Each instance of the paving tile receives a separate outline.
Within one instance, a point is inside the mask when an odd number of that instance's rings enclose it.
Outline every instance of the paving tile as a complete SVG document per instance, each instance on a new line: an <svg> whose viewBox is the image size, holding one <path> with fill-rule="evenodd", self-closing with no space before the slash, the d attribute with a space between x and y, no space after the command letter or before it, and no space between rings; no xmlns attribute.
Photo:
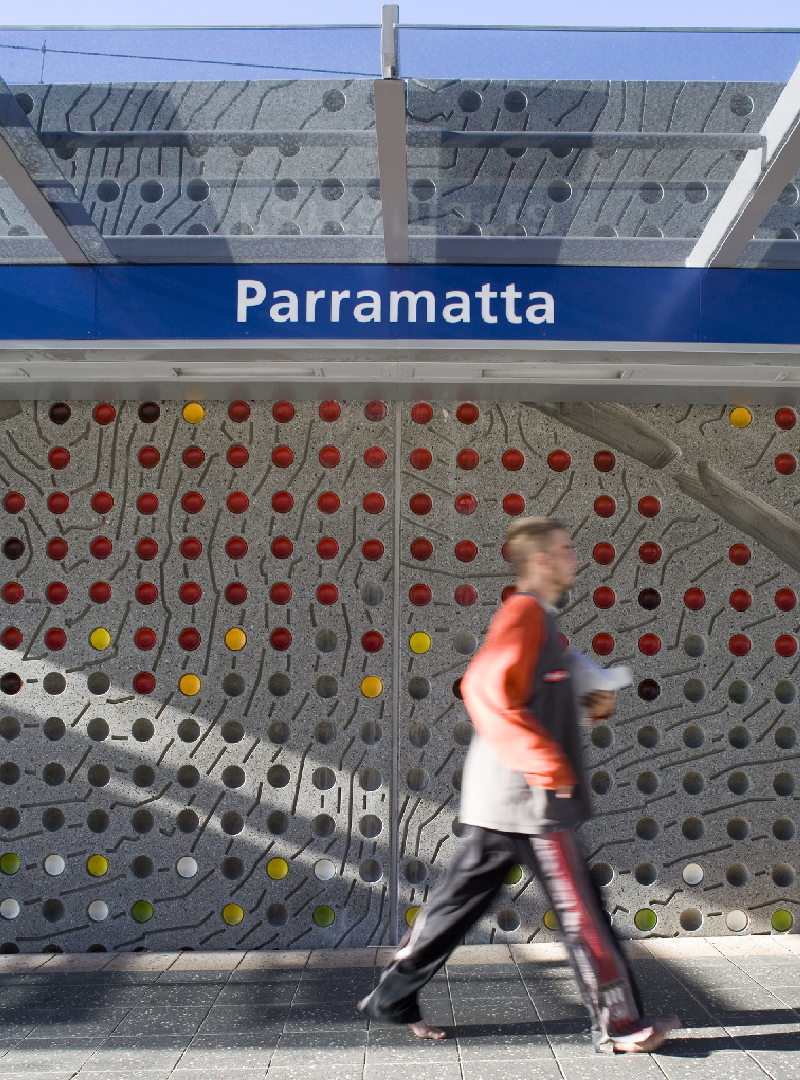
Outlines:
<svg viewBox="0 0 800 1080"><path fill-rule="evenodd" d="M781 936L751 935L743 937L711 937L704 939L724 955L732 957L746 956L785 955L786 951L785 944L787 939Z"/></svg>
<svg viewBox="0 0 800 1080"><path fill-rule="evenodd" d="M81 1080L168 1080L172 1070L150 1070L128 1069L124 1071L110 1070L90 1070L85 1067L76 1075Z"/></svg>
<svg viewBox="0 0 800 1080"><path fill-rule="evenodd" d="M538 1019L536 1010L529 998L521 996L513 999L497 999L487 1000L473 999L453 1001L453 1009L456 1025L532 1023Z"/></svg>
<svg viewBox="0 0 800 1080"><path fill-rule="evenodd" d="M165 966L174 971L232 970L238 967L245 957L244 951L231 951L209 952L187 951L179 954L174 962Z"/></svg>
<svg viewBox="0 0 800 1080"><path fill-rule="evenodd" d="M372 991L374 984L370 976L369 981L360 981L332 982L328 984L322 982L302 980L297 988L295 1002L350 1001L356 1002Z"/></svg>
<svg viewBox="0 0 800 1080"><path fill-rule="evenodd" d="M413 1070L413 1080L462 1080L461 1066L456 1063L434 1064L424 1064L416 1063ZM385 1080L385 1065L372 1065L365 1068L363 1074L364 1080Z"/></svg>
<svg viewBox="0 0 800 1080"><path fill-rule="evenodd" d="M779 999L764 988L753 985L751 990L739 987L720 988L698 992L694 995L714 1016L752 1011L769 1014L773 1010L776 1014L772 1022L791 1021L790 1013ZM778 1013L785 1014L779 1017Z"/></svg>
<svg viewBox="0 0 800 1080"><path fill-rule="evenodd" d="M219 988L219 994L214 1003L218 1006L227 1005L256 1005L289 1006L297 994L298 986L297 982L275 983L229 983Z"/></svg>
<svg viewBox="0 0 800 1080"><path fill-rule="evenodd" d="M242 965L234 971L229 973L225 985L260 985L299 984L303 974L303 968L281 968L247 969Z"/></svg>
<svg viewBox="0 0 800 1080"><path fill-rule="evenodd" d="M291 1032L282 1035L271 1061L270 1065L321 1066L329 1063L354 1065L364 1062L365 1045L362 1033Z"/></svg>
<svg viewBox="0 0 800 1080"><path fill-rule="evenodd" d="M366 1065L414 1065L418 1062L424 1064L440 1064L458 1061L458 1044L452 1036L452 1030L448 1032L448 1038L439 1041L417 1039L406 1026L395 1025L391 1027L379 1027L370 1030L366 1050Z"/></svg>
<svg viewBox="0 0 800 1080"><path fill-rule="evenodd" d="M163 984L159 982L154 987L146 989L139 999L139 1008L163 1008L170 1009L178 1006L187 1007L199 1007L203 1006L209 1008L214 1004L223 988L222 984L208 986L200 985L186 986L179 984Z"/></svg>
<svg viewBox="0 0 800 1080"><path fill-rule="evenodd" d="M643 945L654 956L658 958L663 956L678 959L694 960L700 958L708 958L717 959L720 954L714 947L703 939L681 938L649 938L641 940Z"/></svg>
<svg viewBox="0 0 800 1080"><path fill-rule="evenodd" d="M366 1030L369 1020L366 1014L360 1013L355 1009L355 1001L338 1004L296 1004L291 1007L286 1018L285 1031L290 1032L315 1031L325 1031L341 1029Z"/></svg>
<svg viewBox="0 0 800 1080"><path fill-rule="evenodd" d="M324 1066L270 1066L268 1073L268 1080L362 1080L363 1070L362 1065L326 1065Z"/></svg>
<svg viewBox="0 0 800 1080"><path fill-rule="evenodd" d="M91 1061L93 1068L101 1068L123 1070L137 1067L143 1069L160 1069L174 1066L189 1043L189 1038L149 1036L146 1040L135 1037L111 1036L102 1043L87 1062Z"/></svg>
<svg viewBox="0 0 800 1080"><path fill-rule="evenodd" d="M557 1062L551 1056L550 1060L543 1058L530 1061L504 1060L492 1061L488 1060L462 1061L462 1069L464 1080L561 1080L562 1074Z"/></svg>
<svg viewBox="0 0 800 1080"><path fill-rule="evenodd" d="M574 1057L595 1056L595 1052L591 1042L588 1017L572 1019L545 1021L543 1026L553 1052L558 1059Z"/></svg>
<svg viewBox="0 0 800 1080"><path fill-rule="evenodd" d="M777 998L788 1007L794 1009L800 1009L800 976L797 981L790 985L770 985L768 990Z"/></svg>
<svg viewBox="0 0 800 1080"><path fill-rule="evenodd" d="M307 966L309 969L322 968L373 968L378 949L369 948L365 949L315 950L310 953Z"/></svg>
<svg viewBox="0 0 800 1080"><path fill-rule="evenodd" d="M462 1061L489 1060L511 1060L533 1058L552 1059L553 1053L543 1026L538 1023L522 1023L493 1025L488 1023L457 1027L456 1036Z"/></svg>
<svg viewBox="0 0 800 1080"><path fill-rule="evenodd" d="M216 1070L206 1068L194 1070L177 1069L170 1074L170 1080L182 1077L186 1080L205 1080L209 1077L213 1080L220 1080L220 1073ZM263 1080L266 1075L266 1066L238 1069L233 1067L229 1068L226 1074L233 1080Z"/></svg>
<svg viewBox="0 0 800 1080"><path fill-rule="evenodd" d="M88 1008L81 1010L65 1010L53 1011L34 1028L33 1033L39 1039L62 1039L67 1040L84 1037L106 1037L130 1016L130 1009L98 1008Z"/></svg>
<svg viewBox="0 0 800 1080"><path fill-rule="evenodd" d="M182 954L178 953L118 953L104 970L106 971L133 972L149 971L156 972L164 971L172 966Z"/></svg>
<svg viewBox="0 0 800 1080"><path fill-rule="evenodd" d="M792 1052L800 1051L800 1022L788 1023L760 1024L756 1027L748 1023L743 1024L725 1023L726 1031L736 1042L741 1049L747 1051L769 1051Z"/></svg>
<svg viewBox="0 0 800 1080"><path fill-rule="evenodd" d="M705 1080L764 1080L764 1073L755 1061L742 1052L721 1051L704 1056L700 1053L693 1057L659 1053L653 1056L658 1065L669 1080L698 1080L698 1076Z"/></svg>
<svg viewBox="0 0 800 1080"><path fill-rule="evenodd" d="M756 1050L751 1053L753 1058L762 1069L774 1080L800 1080L800 1054L787 1054L783 1051L776 1050L764 1051Z"/></svg>
<svg viewBox="0 0 800 1080"><path fill-rule="evenodd" d="M528 943L526 944L513 944L508 947L512 957L518 964L538 962L567 961L567 949L560 943Z"/></svg>
<svg viewBox="0 0 800 1080"><path fill-rule="evenodd" d="M295 969L306 967L311 951L297 950L298 951L272 952L247 952L236 971Z"/></svg>
<svg viewBox="0 0 800 1080"><path fill-rule="evenodd" d="M257 1004L250 1005L238 1005L226 1006L216 1005L209 1010L198 1030L199 1034L210 1034L234 1032L270 1032L283 1030L289 1014L289 1008L284 1006L266 1006Z"/></svg>
<svg viewBox="0 0 800 1080"><path fill-rule="evenodd" d="M39 1071L71 1069L76 1072L92 1055L91 1049L85 1049L76 1053L59 1045L50 1050L24 1051L5 1054L0 1061L0 1075L6 1077L27 1075L31 1071Z"/></svg>
<svg viewBox="0 0 800 1080"><path fill-rule="evenodd" d="M59 1069L44 1072L36 1070L26 1072L25 1075L26 1080L70 1080L75 1075L74 1070L60 1070ZM116 1077L115 1080L124 1080L120 1077Z"/></svg>
<svg viewBox="0 0 800 1080"><path fill-rule="evenodd" d="M140 1037L193 1035L210 1011L206 1007L176 1006L170 1009L156 1008L138 1008L130 1013L113 1032L119 1036L136 1036Z"/></svg>
<svg viewBox="0 0 800 1080"><path fill-rule="evenodd" d="M558 1059L565 1080L663 1080L663 1074L656 1063L647 1054L609 1055L593 1053L592 1057L580 1058L570 1057ZM711 1080L704 1075L702 1080Z"/></svg>
<svg viewBox="0 0 800 1080"><path fill-rule="evenodd" d="M239 1035L221 1034L196 1036L181 1058L179 1064L182 1069L197 1069L204 1068L218 1070L266 1067L282 1034L277 1030L274 1034L257 1035L250 1033Z"/></svg>

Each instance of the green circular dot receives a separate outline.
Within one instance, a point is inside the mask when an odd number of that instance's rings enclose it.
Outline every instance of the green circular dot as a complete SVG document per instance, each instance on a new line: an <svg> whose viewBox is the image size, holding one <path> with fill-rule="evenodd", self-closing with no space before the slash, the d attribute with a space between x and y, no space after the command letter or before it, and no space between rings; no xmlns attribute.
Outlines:
<svg viewBox="0 0 800 1080"><path fill-rule="evenodd" d="M634 923L637 929L644 932L652 931L656 927L658 919L657 915L651 908L643 908L636 912L634 918Z"/></svg>
<svg viewBox="0 0 800 1080"><path fill-rule="evenodd" d="M313 914L313 919L316 925L324 928L333 925L335 918L335 912L331 907L323 905L316 908Z"/></svg>
<svg viewBox="0 0 800 1080"><path fill-rule="evenodd" d="M147 901L139 900L134 903L132 910L132 914L135 920L140 923L148 922L154 916L154 909L152 904Z"/></svg>
<svg viewBox="0 0 800 1080"><path fill-rule="evenodd" d="M10 875L16 874L19 871L21 864L19 856L14 853L7 852L0 857L0 870L4 873Z"/></svg>
<svg viewBox="0 0 800 1080"><path fill-rule="evenodd" d="M504 879L504 883L511 885L517 884L522 879L522 870L520 866L515 863L509 870Z"/></svg>
<svg viewBox="0 0 800 1080"><path fill-rule="evenodd" d="M772 928L778 932L787 932L793 927L793 915L788 910L780 909L774 912L771 921ZM2 861L0 859L0 866Z"/></svg>

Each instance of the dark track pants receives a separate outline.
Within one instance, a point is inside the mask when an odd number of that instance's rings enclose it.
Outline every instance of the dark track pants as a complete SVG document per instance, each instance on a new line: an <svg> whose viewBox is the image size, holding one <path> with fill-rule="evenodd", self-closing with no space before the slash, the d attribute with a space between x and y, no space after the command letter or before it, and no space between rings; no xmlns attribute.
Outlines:
<svg viewBox="0 0 800 1080"><path fill-rule="evenodd" d="M641 1028L641 1002L571 829L533 837L476 828L421 913L370 997L366 1010L375 1018L405 1025L421 1019L417 994L443 964L468 931L486 911L504 883L506 874L514 863L526 865L540 880L559 921L581 994L591 1018L593 1043L600 1052L613 1052L609 1038Z"/></svg>

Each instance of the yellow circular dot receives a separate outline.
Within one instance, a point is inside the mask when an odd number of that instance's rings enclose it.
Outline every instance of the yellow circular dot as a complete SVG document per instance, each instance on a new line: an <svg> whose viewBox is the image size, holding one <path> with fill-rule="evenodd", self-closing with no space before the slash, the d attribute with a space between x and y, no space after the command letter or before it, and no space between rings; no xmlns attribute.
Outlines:
<svg viewBox="0 0 800 1080"><path fill-rule="evenodd" d="M182 676L179 683L179 687L182 693L187 696L194 696L200 691L201 683L199 677L193 674L187 674Z"/></svg>
<svg viewBox="0 0 800 1080"><path fill-rule="evenodd" d="M315 909L313 915L313 919L316 925L324 928L333 925L335 918L335 912L330 906L322 905Z"/></svg>
<svg viewBox="0 0 800 1080"><path fill-rule="evenodd" d="M138 900L133 905L131 913L135 920L140 923L148 922L154 916L154 907L150 902L143 900Z"/></svg>
<svg viewBox="0 0 800 1080"><path fill-rule="evenodd" d="M87 869L90 875L97 877L104 876L108 870L108 860L103 856L98 854L90 857L87 862Z"/></svg>
<svg viewBox="0 0 800 1080"><path fill-rule="evenodd" d="M362 680L361 687L362 694L366 697L371 698L376 698L382 693L383 687L381 679L375 676L367 676Z"/></svg>
<svg viewBox="0 0 800 1080"><path fill-rule="evenodd" d="M287 861L282 858L272 858L267 865L267 872L269 877L274 880L280 880L286 877L289 871L289 866Z"/></svg>
<svg viewBox="0 0 800 1080"><path fill-rule="evenodd" d="M405 920L408 926L413 926L414 923L421 909L419 906L414 906L407 909L405 916Z"/></svg>
<svg viewBox="0 0 800 1080"><path fill-rule="evenodd" d="M637 929L643 932L647 932L652 931L656 927L658 920L657 914L650 908L638 909L634 916L634 923Z"/></svg>
<svg viewBox="0 0 800 1080"><path fill-rule="evenodd" d="M733 409L729 416L730 423L735 427L741 429L749 426L752 421L752 413L745 407L740 406Z"/></svg>
<svg viewBox="0 0 800 1080"><path fill-rule="evenodd" d="M522 879L522 870L519 865L515 864L509 870L505 877L504 882L511 885L516 884Z"/></svg>
<svg viewBox="0 0 800 1080"><path fill-rule="evenodd" d="M237 925L242 922L244 915L244 911L242 907L236 904L229 904L224 907L222 914L224 921L229 925Z"/></svg>
<svg viewBox="0 0 800 1080"><path fill-rule="evenodd" d="M192 424L198 423L204 419L205 413L204 407L200 403L193 402L185 405L183 412L183 416L186 421Z"/></svg>
<svg viewBox="0 0 800 1080"><path fill-rule="evenodd" d="M225 642L228 648L233 651L239 651L246 645L247 639L246 633L241 628L232 628L225 634Z"/></svg>
<svg viewBox="0 0 800 1080"><path fill-rule="evenodd" d="M553 931L559 929L559 923L555 912L551 909L544 913L543 921L546 928Z"/></svg>
<svg viewBox="0 0 800 1080"><path fill-rule="evenodd" d="M111 635L107 629L100 627L92 631L90 635L90 642L93 648L99 651L105 650L109 647L111 640Z"/></svg>
<svg viewBox="0 0 800 1080"><path fill-rule="evenodd" d="M21 865L21 861L18 855L14 853L8 852L0 856L0 869L5 874L11 875L16 874L19 870Z"/></svg>
<svg viewBox="0 0 800 1080"><path fill-rule="evenodd" d="M412 651L416 654L425 654L431 647L431 638L427 633L421 632L416 632L409 638L409 644Z"/></svg>
<svg viewBox="0 0 800 1080"><path fill-rule="evenodd" d="M772 916L771 922L773 929L779 932L787 932L793 927L793 917L790 911L779 909L774 912Z"/></svg>

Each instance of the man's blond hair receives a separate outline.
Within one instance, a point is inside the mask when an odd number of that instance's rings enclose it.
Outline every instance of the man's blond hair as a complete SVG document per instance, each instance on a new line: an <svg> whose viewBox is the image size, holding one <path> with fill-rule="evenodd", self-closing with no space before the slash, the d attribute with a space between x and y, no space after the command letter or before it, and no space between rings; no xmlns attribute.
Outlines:
<svg viewBox="0 0 800 1080"><path fill-rule="evenodd" d="M526 570L530 556L534 553L548 550L552 543L553 534L558 531L566 531L563 523L558 519L547 517L528 517L515 519L507 530L505 553L512 564L518 577L523 575Z"/></svg>

